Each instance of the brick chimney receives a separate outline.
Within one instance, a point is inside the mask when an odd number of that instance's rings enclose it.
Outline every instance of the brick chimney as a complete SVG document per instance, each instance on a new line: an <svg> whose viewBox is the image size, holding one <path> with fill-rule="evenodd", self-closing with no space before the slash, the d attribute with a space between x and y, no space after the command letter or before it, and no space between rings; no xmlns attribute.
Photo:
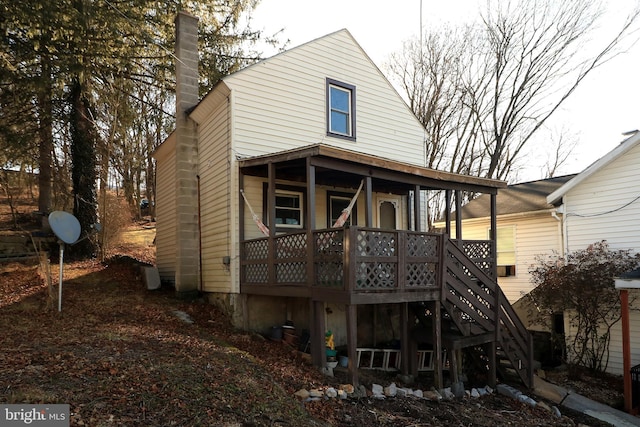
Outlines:
<svg viewBox="0 0 640 427"><path fill-rule="evenodd" d="M176 156L175 182L176 188L176 267L175 285L176 292L185 296L197 293L200 287L200 273L198 191L198 140L196 123L188 117L188 111L198 103L198 18L185 12L179 12L175 20L176 34L176 144L175 152Z"/></svg>

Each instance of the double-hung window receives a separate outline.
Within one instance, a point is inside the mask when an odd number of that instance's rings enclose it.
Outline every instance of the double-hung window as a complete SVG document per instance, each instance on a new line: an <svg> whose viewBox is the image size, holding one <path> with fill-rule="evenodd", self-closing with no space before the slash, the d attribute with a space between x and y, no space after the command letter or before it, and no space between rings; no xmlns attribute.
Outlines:
<svg viewBox="0 0 640 427"><path fill-rule="evenodd" d="M329 190L327 193L328 200L327 207L328 207L327 218L328 222L326 227L332 227L340 216L345 208L347 208L350 203L353 196L352 194L331 192ZM355 204L346 222L349 225L356 224L357 212L357 207Z"/></svg>
<svg viewBox="0 0 640 427"><path fill-rule="evenodd" d="M275 206L276 214L275 223L278 228L303 228L303 208L302 204L303 200L302 193L298 192L281 190L276 190L276 195Z"/></svg>
<svg viewBox="0 0 640 427"><path fill-rule="evenodd" d="M327 135L354 140L355 140L355 88L354 86L339 82L331 79L327 79Z"/></svg>
<svg viewBox="0 0 640 427"><path fill-rule="evenodd" d="M268 184L263 182L263 222L270 227L275 225L277 232L283 232L292 231L292 229L303 229L305 226L305 203L306 193L304 188L295 186L285 185L277 185L275 191L275 218L270 218L268 202Z"/></svg>
<svg viewBox="0 0 640 427"><path fill-rule="evenodd" d="M499 277L514 276L516 275L516 261L515 238L515 233L516 231L515 226L506 226L504 227L498 227L496 239L497 247L497 269Z"/></svg>

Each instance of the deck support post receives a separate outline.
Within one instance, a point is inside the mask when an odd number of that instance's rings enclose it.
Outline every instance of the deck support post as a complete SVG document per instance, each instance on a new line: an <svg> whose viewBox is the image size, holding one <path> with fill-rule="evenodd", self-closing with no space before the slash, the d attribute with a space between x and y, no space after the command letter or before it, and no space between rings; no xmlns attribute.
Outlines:
<svg viewBox="0 0 640 427"><path fill-rule="evenodd" d="M410 346L409 341L408 325L409 325L408 319L409 315L409 306L407 302L405 302L400 304L401 319L400 320L400 338L401 360L401 371L404 376L410 374L410 355L409 350Z"/></svg>
<svg viewBox="0 0 640 427"><path fill-rule="evenodd" d="M321 302L311 300L311 320L312 330L310 335L312 362L314 366L322 368L326 365L325 336L325 329L324 304Z"/></svg>
<svg viewBox="0 0 640 427"><path fill-rule="evenodd" d="M357 386L358 382L357 343L357 305L346 305L347 329L347 346L348 368L348 374L352 385Z"/></svg>
<svg viewBox="0 0 640 427"><path fill-rule="evenodd" d="M492 342L485 345L489 361L488 384L493 388L495 388L497 383L497 369L496 346L496 342Z"/></svg>
<svg viewBox="0 0 640 427"><path fill-rule="evenodd" d="M433 330L433 355L434 361L433 365L434 369L434 381L436 389L440 390L444 387L443 374L442 346L441 323L441 302L437 300L432 302L432 312L433 320L432 324Z"/></svg>

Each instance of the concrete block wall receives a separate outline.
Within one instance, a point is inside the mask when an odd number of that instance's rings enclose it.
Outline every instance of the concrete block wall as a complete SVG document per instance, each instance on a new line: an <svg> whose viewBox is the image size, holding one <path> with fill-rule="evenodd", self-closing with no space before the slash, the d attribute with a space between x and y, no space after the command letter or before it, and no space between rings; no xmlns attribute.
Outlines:
<svg viewBox="0 0 640 427"><path fill-rule="evenodd" d="M196 293L200 287L198 199L198 138L196 125L188 116L188 111L198 103L198 18L185 12L180 12L176 18L176 161L176 228L176 270L175 285L177 293Z"/></svg>

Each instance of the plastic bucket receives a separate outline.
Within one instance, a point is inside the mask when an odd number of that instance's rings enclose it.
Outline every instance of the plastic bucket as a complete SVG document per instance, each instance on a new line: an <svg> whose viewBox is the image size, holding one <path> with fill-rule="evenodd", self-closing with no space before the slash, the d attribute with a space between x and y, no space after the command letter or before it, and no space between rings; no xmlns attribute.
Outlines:
<svg viewBox="0 0 640 427"><path fill-rule="evenodd" d="M339 365L342 367L348 367L348 357L346 356L340 356L339 359Z"/></svg>
<svg viewBox="0 0 640 427"><path fill-rule="evenodd" d="M281 341L283 337L283 330L281 326L273 326L271 330L271 334L270 338L275 341Z"/></svg>

